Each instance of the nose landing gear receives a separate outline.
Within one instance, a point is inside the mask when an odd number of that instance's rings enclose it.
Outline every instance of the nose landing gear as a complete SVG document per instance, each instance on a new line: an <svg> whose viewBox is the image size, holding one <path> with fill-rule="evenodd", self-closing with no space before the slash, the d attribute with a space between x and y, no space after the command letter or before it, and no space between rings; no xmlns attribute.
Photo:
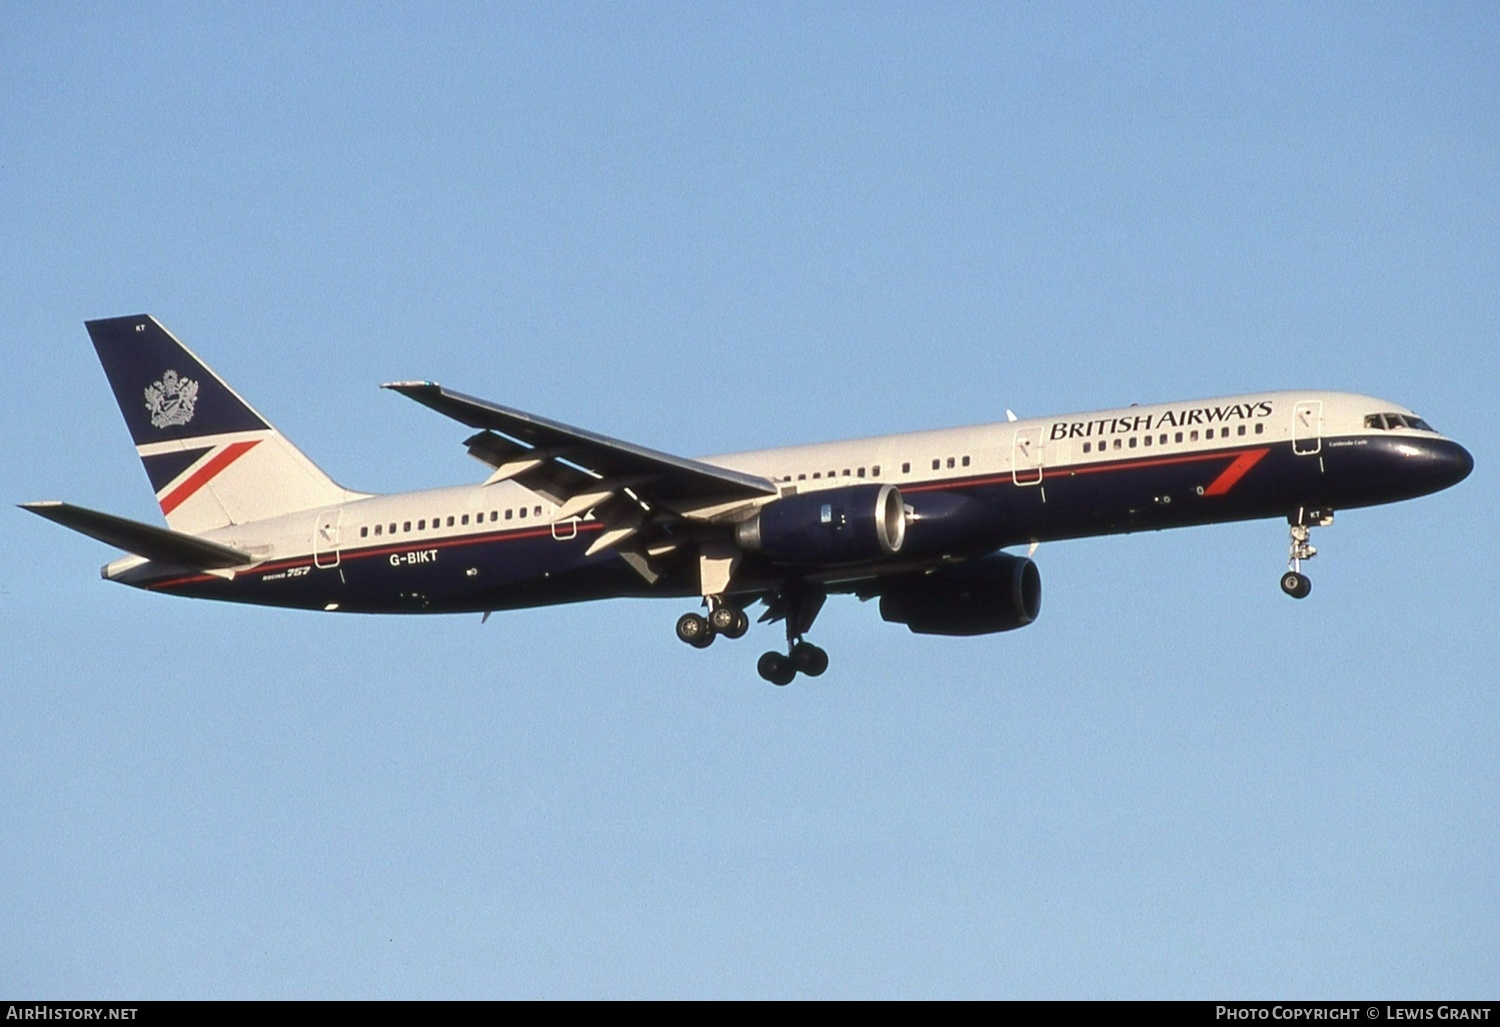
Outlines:
<svg viewBox="0 0 1500 1027"><path fill-rule="evenodd" d="M1312 559L1318 551L1309 542L1311 528L1331 525L1334 520L1333 512L1318 509L1300 508L1288 517L1290 537L1288 570L1280 579L1281 589L1288 595L1297 599L1305 598L1311 593L1312 584L1309 578L1301 572L1302 561Z"/></svg>

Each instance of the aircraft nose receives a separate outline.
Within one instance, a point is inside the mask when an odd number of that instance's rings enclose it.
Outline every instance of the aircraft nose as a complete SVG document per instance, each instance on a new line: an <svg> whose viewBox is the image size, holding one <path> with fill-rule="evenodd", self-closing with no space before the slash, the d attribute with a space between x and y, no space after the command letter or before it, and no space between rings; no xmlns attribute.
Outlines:
<svg viewBox="0 0 1500 1027"><path fill-rule="evenodd" d="M1457 443L1451 443L1452 450L1449 456L1452 466L1452 484L1456 484L1469 476L1474 469L1474 461L1472 455L1463 447Z"/></svg>
<svg viewBox="0 0 1500 1027"><path fill-rule="evenodd" d="M1473 456L1462 446L1450 439L1430 440L1421 449L1421 458L1427 478L1439 489L1450 487L1467 478L1474 468Z"/></svg>

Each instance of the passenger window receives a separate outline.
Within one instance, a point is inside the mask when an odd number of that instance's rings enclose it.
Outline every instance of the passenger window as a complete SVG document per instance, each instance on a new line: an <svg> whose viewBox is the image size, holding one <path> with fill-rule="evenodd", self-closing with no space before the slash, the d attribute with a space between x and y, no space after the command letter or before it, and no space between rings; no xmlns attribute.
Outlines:
<svg viewBox="0 0 1500 1027"><path fill-rule="evenodd" d="M941 466L941 460L936 458L932 462L932 470L939 470Z"/></svg>
<svg viewBox="0 0 1500 1027"><path fill-rule="evenodd" d="M806 473L799 473L797 476L797 480L800 481L806 480Z"/></svg>
<svg viewBox="0 0 1500 1027"><path fill-rule="evenodd" d="M910 473L910 462L902 462L902 473L905 474Z"/></svg>
<svg viewBox="0 0 1500 1027"><path fill-rule="evenodd" d="M1122 441L1119 437L1113 440L1113 449L1118 450L1122 448Z"/></svg>
<svg viewBox="0 0 1500 1027"><path fill-rule="evenodd" d="M1199 440L1199 433L1196 429L1190 432L1190 441L1195 442Z"/></svg>
<svg viewBox="0 0 1500 1027"><path fill-rule="evenodd" d="M1137 437L1131 436L1128 443L1129 448L1136 448L1138 443Z"/></svg>
<svg viewBox="0 0 1500 1027"><path fill-rule="evenodd" d="M844 477L850 477L850 469L845 468L842 473Z"/></svg>
<svg viewBox="0 0 1500 1027"><path fill-rule="evenodd" d="M369 533L369 526L362 526L360 530L360 538L368 537Z"/></svg>
<svg viewBox="0 0 1500 1027"><path fill-rule="evenodd" d="M955 465L955 458L951 456L948 457L946 462L947 468L952 469Z"/></svg>
<svg viewBox="0 0 1500 1027"><path fill-rule="evenodd" d="M397 526L395 522L389 523L389 534L395 534L396 532Z"/></svg>
<svg viewBox="0 0 1500 1027"><path fill-rule="evenodd" d="M821 472L814 472L812 476L814 480L818 480L821 476Z"/></svg>
<svg viewBox="0 0 1500 1027"><path fill-rule="evenodd" d="M527 517L527 509L523 507L519 509L519 517L523 519Z"/></svg>
<svg viewBox="0 0 1500 1027"><path fill-rule="evenodd" d="M403 523L402 532L411 532L411 524L410 520Z"/></svg>
<svg viewBox="0 0 1500 1027"><path fill-rule="evenodd" d="M1149 447L1153 444L1153 440L1152 436L1148 435L1143 437L1143 442L1144 446Z"/></svg>
<svg viewBox="0 0 1500 1027"><path fill-rule="evenodd" d="M1159 445L1168 445L1168 436L1166 433L1162 433L1159 438Z"/></svg>
<svg viewBox="0 0 1500 1027"><path fill-rule="evenodd" d="M878 477L880 473L880 465L874 465L871 469L871 475L874 477Z"/></svg>
<svg viewBox="0 0 1500 1027"><path fill-rule="evenodd" d="M1238 426L1237 435L1242 436L1247 435L1247 429L1245 425L1242 424Z"/></svg>
<svg viewBox="0 0 1500 1027"><path fill-rule="evenodd" d="M1091 442L1085 441L1082 446L1082 451L1086 454L1091 452Z"/></svg>
<svg viewBox="0 0 1500 1027"><path fill-rule="evenodd" d="M455 522L454 516L450 515L447 518L447 526L450 527L454 526Z"/></svg>
<svg viewBox="0 0 1500 1027"><path fill-rule="evenodd" d="M542 514L542 507L539 505L534 508L534 515L539 518Z"/></svg>
<svg viewBox="0 0 1500 1027"><path fill-rule="evenodd" d="M1184 440L1184 436L1183 432L1179 431L1175 433L1175 442L1181 444Z"/></svg>
<svg viewBox="0 0 1500 1027"><path fill-rule="evenodd" d="M382 525L377 524L375 527L375 536L382 536Z"/></svg>
<svg viewBox="0 0 1500 1027"><path fill-rule="evenodd" d="M1255 426L1255 434L1259 435L1264 433L1264 423L1257 423Z"/></svg>
<svg viewBox="0 0 1500 1027"><path fill-rule="evenodd" d="M865 467L857 468L857 478L864 478L866 473Z"/></svg>
<svg viewBox="0 0 1500 1027"><path fill-rule="evenodd" d="M962 466L966 467L970 466L970 456L966 455L962 457Z"/></svg>

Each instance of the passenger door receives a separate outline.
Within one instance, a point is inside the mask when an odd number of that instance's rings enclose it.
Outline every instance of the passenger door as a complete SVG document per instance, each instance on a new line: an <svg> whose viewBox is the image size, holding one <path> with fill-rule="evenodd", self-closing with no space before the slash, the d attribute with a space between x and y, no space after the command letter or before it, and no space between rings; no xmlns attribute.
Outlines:
<svg viewBox="0 0 1500 1027"><path fill-rule="evenodd" d="M1028 428L1016 431L1013 441L1012 462L1013 482L1017 485L1026 486L1039 484L1042 479L1043 445L1041 428Z"/></svg>
<svg viewBox="0 0 1500 1027"><path fill-rule="evenodd" d="M314 565L321 569L330 569L338 567L340 560L340 530L341 510L323 511L318 515L313 534L313 549Z"/></svg>
<svg viewBox="0 0 1500 1027"><path fill-rule="evenodd" d="M1293 411L1293 452L1298 455L1314 455L1320 452L1321 446L1322 411L1323 405L1322 401L1301 401L1296 404Z"/></svg>

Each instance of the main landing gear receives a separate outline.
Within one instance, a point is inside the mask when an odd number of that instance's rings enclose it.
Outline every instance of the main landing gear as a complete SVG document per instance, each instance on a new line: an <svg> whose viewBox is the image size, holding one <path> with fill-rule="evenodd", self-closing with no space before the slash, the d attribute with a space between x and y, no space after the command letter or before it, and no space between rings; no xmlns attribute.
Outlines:
<svg viewBox="0 0 1500 1027"><path fill-rule="evenodd" d="M1317 551L1309 542L1311 528L1332 525L1334 518L1333 512L1315 509L1301 508L1287 517L1290 528L1290 540L1288 570L1280 579L1281 589L1288 595L1297 599L1305 598L1311 593L1312 584L1309 578L1300 572L1302 561L1313 558Z"/></svg>
<svg viewBox="0 0 1500 1027"><path fill-rule="evenodd" d="M767 597L769 611L761 619L785 619L788 650L786 654L774 651L764 652L756 665L761 678L779 686L787 685L800 673L812 677L820 676L828 669L829 657L825 650L802 639L827 597L822 591L800 587L789 587ZM676 623L676 634L680 640L697 648L707 648L719 634L735 640L748 631L749 619L743 610L718 597L711 596L707 598L710 608L707 617L694 612L683 614Z"/></svg>
<svg viewBox="0 0 1500 1027"><path fill-rule="evenodd" d="M679 618L676 625L676 634L680 640L697 648L707 648L719 634L731 639L738 639L748 631L749 617L739 608L720 602L715 602L707 618L691 611Z"/></svg>
<svg viewBox="0 0 1500 1027"><path fill-rule="evenodd" d="M804 635L811 627L826 598L826 592L805 583L792 581L768 600L770 618L780 617L784 620L788 650L786 655L773 651L764 652L757 664L757 670L762 678L778 686L788 685L799 672L813 678L827 671L829 660L827 652L804 639Z"/></svg>
<svg viewBox="0 0 1500 1027"><path fill-rule="evenodd" d="M772 650L761 655L756 668L762 678L778 686L784 686L790 683L799 672L815 678L826 671L829 663L828 654L821 648L805 641L799 641L791 645L787 656Z"/></svg>

